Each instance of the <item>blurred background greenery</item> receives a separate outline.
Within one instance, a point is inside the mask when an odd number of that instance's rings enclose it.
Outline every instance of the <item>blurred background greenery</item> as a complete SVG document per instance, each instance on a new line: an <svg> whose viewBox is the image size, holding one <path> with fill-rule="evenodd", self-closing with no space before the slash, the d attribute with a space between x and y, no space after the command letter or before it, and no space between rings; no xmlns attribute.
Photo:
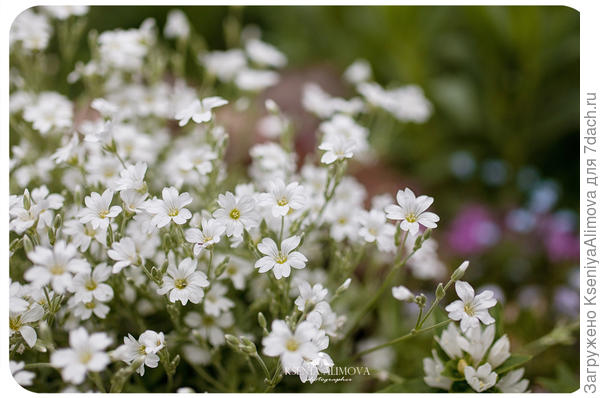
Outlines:
<svg viewBox="0 0 600 398"><path fill-rule="evenodd" d="M239 18L243 26L252 24L260 27L264 40L282 50L290 60L282 76L320 68L337 76L358 57L370 61L376 80L384 85L419 84L433 104L434 111L430 120L423 124L388 123L384 128L371 131L371 142L383 160L376 173L368 172L367 181L377 175L387 176L386 192L408 185L437 198L434 206L442 221L436 235L443 260L453 265L468 257L472 263L468 280L478 286L493 284L504 297L505 326L515 350L549 332L556 323L578 319L578 247L579 159L578 155L579 73L579 13L571 8L551 6L489 7L291 7L181 7L210 50L227 48L223 31L230 18ZM527 375L533 382L533 391L572 391L578 387L578 345L573 344L550 348L527 365ZM91 7L89 14L89 29L104 30L139 26L148 16L155 19L161 31L170 7L126 7ZM536 227L518 233L504 225L512 210L524 208L535 216ZM467 247L461 246L476 223L496 230L493 240ZM397 347L398 363L430 354L426 343ZM338 82L336 95L353 95L350 87ZM396 324L403 314L392 313L377 317ZM417 280L412 288L431 288L431 282L420 284ZM414 369L407 377L423 374L419 363ZM536 210L536 200L548 204ZM190 81L201 78L191 72Z"/></svg>

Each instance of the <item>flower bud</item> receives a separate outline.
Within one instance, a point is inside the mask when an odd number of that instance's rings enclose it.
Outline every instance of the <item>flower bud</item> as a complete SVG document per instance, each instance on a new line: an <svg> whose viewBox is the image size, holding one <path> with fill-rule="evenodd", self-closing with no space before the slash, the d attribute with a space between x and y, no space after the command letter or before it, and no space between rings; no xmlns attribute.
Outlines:
<svg viewBox="0 0 600 398"><path fill-rule="evenodd" d="M25 235L22 239L23 243L23 246L27 254L28 253L34 250L33 245L31 239L30 240L29 236Z"/></svg>
<svg viewBox="0 0 600 398"><path fill-rule="evenodd" d="M337 289L335 293L335 295L338 295L342 293L346 290L347 290L349 286L351 283L351 278L347 278Z"/></svg>
<svg viewBox="0 0 600 398"><path fill-rule="evenodd" d="M458 280L463 276L469 265L469 261L464 261L453 273L451 276L451 280L454 281Z"/></svg>
<svg viewBox="0 0 600 398"><path fill-rule="evenodd" d="M225 336L226 342L233 348L237 350L240 344L240 340L235 336L230 334L226 334Z"/></svg>
<svg viewBox="0 0 600 398"><path fill-rule="evenodd" d="M265 102L265 106L268 111L269 112L273 114L278 114L280 111L279 107L276 102L271 99L267 99Z"/></svg>
<svg viewBox="0 0 600 398"><path fill-rule="evenodd" d="M31 198L28 189L25 189L23 196L23 206L25 210L29 210L31 207Z"/></svg>
<svg viewBox="0 0 600 398"><path fill-rule="evenodd" d="M259 326L266 331L267 323L266 319L262 312L259 312L257 317Z"/></svg>
<svg viewBox="0 0 600 398"><path fill-rule="evenodd" d="M438 300L442 299L445 295L444 285L441 283L439 283L436 289L435 296L436 294L436 299Z"/></svg>

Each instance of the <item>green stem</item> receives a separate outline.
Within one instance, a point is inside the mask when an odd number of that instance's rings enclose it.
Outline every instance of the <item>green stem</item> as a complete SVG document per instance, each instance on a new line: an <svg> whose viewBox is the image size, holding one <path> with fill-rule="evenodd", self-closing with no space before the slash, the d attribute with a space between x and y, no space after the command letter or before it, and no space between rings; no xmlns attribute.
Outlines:
<svg viewBox="0 0 600 398"><path fill-rule="evenodd" d="M351 360L351 362L367 354L398 343L409 338L446 325L453 321L450 319L446 320L425 328L418 330L414 329L410 332L404 335L390 341L360 352L355 355Z"/></svg>
<svg viewBox="0 0 600 398"><path fill-rule="evenodd" d="M106 390L103 384L100 374L97 372L90 372L90 377L98 389L101 393L106 393Z"/></svg>
<svg viewBox="0 0 600 398"><path fill-rule="evenodd" d="M439 302L441 298L436 297L434 301L431 305L426 313L420 321L420 324L418 321L415 328L416 330L420 329L431 314ZM454 281L451 278L451 280L447 282L443 289L445 293Z"/></svg>

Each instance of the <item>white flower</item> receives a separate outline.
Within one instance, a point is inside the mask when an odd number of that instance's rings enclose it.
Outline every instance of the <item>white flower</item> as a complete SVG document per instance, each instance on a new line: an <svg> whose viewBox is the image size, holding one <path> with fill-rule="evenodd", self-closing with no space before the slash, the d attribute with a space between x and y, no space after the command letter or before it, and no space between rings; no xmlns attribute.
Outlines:
<svg viewBox="0 0 600 398"><path fill-rule="evenodd" d="M130 71L139 70L142 66L148 48L141 29L131 29L125 30L117 29L119 30L106 31L99 35L98 40L100 56L103 63L118 69Z"/></svg>
<svg viewBox="0 0 600 398"><path fill-rule="evenodd" d="M359 219L361 226L358 233L365 241L371 243L376 242L378 249L385 252L392 252L395 248L394 238L395 230L394 226L386 222L386 217L384 212L373 209L368 212L361 213L361 217Z"/></svg>
<svg viewBox="0 0 600 398"><path fill-rule="evenodd" d="M194 243L194 247L193 249L194 255L198 256L203 249L210 247L215 244L219 243L221 236L225 233L226 227L214 219L202 219L202 229L192 228L185 231L185 238L189 243Z"/></svg>
<svg viewBox="0 0 600 398"><path fill-rule="evenodd" d="M212 345L216 347L225 344L225 334L223 330L231 327L234 323L234 318L231 312L225 312L218 316L216 316L205 314L201 315L196 312L188 312L184 318L186 325L194 329L194 333L198 333Z"/></svg>
<svg viewBox="0 0 600 398"><path fill-rule="evenodd" d="M162 200L158 199L153 200L147 207L147 211L154 215L151 222L158 228L162 228L172 221L176 224L183 224L192 217L191 211L184 207L192 202L192 198L189 193L185 192L179 194L179 191L174 187L165 187L162 191Z"/></svg>
<svg viewBox="0 0 600 398"><path fill-rule="evenodd" d="M404 286L399 286L395 287L392 287L392 294L394 298L400 301L406 301L411 299L415 296L414 295L409 289Z"/></svg>
<svg viewBox="0 0 600 398"><path fill-rule="evenodd" d="M246 67L246 58L242 50L238 49L233 49L226 51L214 51L204 55L201 59L205 67L210 74L215 76L222 82L231 82L239 72Z"/></svg>
<svg viewBox="0 0 600 398"><path fill-rule="evenodd" d="M141 260L134 240L129 237L124 237L121 241L113 243L112 248L107 253L110 258L116 261L111 272L117 273L127 266L134 265L134 266L141 265Z"/></svg>
<svg viewBox="0 0 600 398"><path fill-rule="evenodd" d="M141 193L135 190L130 189L126 189L121 191L119 196L123 202L124 208L125 211L131 213L139 213L145 209L147 204L146 199L149 195L146 193Z"/></svg>
<svg viewBox="0 0 600 398"><path fill-rule="evenodd" d="M248 229L257 226L257 221L255 220L253 212L255 205L254 199L248 195L243 195L238 198L228 191L225 195L219 194L217 202L220 207L212 214L218 222L226 227L226 231L227 236L242 236L244 228Z"/></svg>
<svg viewBox="0 0 600 398"><path fill-rule="evenodd" d="M260 194L261 205L266 206L270 206L273 217L283 217L294 211L300 210L305 207L307 198L304 193L304 188L296 182L291 183L286 186L282 180L275 180L274 182L270 182L269 193Z"/></svg>
<svg viewBox="0 0 600 398"><path fill-rule="evenodd" d="M444 365L441 361L436 351L432 350L433 358L425 358L423 361L423 365L425 373L424 381L428 386L445 390L449 390L453 382L452 379L442 375L444 369Z"/></svg>
<svg viewBox="0 0 600 398"><path fill-rule="evenodd" d="M301 269L306 266L307 259L302 253L293 250L300 244L300 236L292 236L282 241L280 250L271 238L265 238L257 246L258 250L265 255L255 263L255 268L259 268L258 273L265 273L272 269L277 280L290 275L291 268Z"/></svg>
<svg viewBox="0 0 600 398"><path fill-rule="evenodd" d="M349 82L353 84L357 84L370 79L372 72L371 67L368 61L363 59L356 59L345 71L343 77Z"/></svg>
<svg viewBox="0 0 600 398"><path fill-rule="evenodd" d="M318 303L324 300L328 293L328 290L318 283L311 287L309 283L301 279L298 284L299 295L294 302L298 309L303 312L311 309Z"/></svg>
<svg viewBox="0 0 600 398"><path fill-rule="evenodd" d="M109 355L103 351L113 342L105 333L101 332L89 334L82 326L69 332L69 342L70 348L58 349L51 354L50 362L54 366L62 369L61 373L63 380L75 384L81 384L84 380L85 376L88 371L97 372L103 371L110 362Z"/></svg>
<svg viewBox="0 0 600 398"><path fill-rule="evenodd" d="M235 79L235 83L241 90L254 92L261 91L276 84L279 80L279 76L276 72L268 70L259 70L245 68L239 71Z"/></svg>
<svg viewBox="0 0 600 398"><path fill-rule="evenodd" d="M220 275L218 279L230 279L235 289L241 290L245 288L246 282L246 278L253 270L252 264L248 260L234 256L229 256L229 262L225 266L225 271ZM215 261L219 262L215 256Z"/></svg>
<svg viewBox="0 0 600 398"><path fill-rule="evenodd" d="M21 361L22 362L17 362L10 360L9 365L10 370L13 377L18 384L22 386L28 386L32 385L34 377L35 377L35 373L24 370L25 363Z"/></svg>
<svg viewBox="0 0 600 398"><path fill-rule="evenodd" d="M187 304L188 300L194 304L198 304L204 296L204 291L202 288L209 286L208 280L205 274L201 271L196 270L197 262L190 258L186 258L176 267L172 262L167 269L167 275L163 276L162 286L156 292L161 295L168 294L169 300L174 303L179 300L183 306Z"/></svg>
<svg viewBox="0 0 600 398"><path fill-rule="evenodd" d="M317 148L326 152L321 156L321 162L325 164L331 164L339 160L341 161L348 158L348 159L354 157L354 151L356 147L355 143L344 138L345 137L336 136L331 138L327 141L325 141Z"/></svg>
<svg viewBox="0 0 600 398"><path fill-rule="evenodd" d="M489 290L485 290L480 294L475 296L473 288L467 282L461 281L457 281L455 286L457 294L460 299L455 301L448 305L445 309L449 312L448 317L456 321L460 321L461 329L465 332L469 329L478 326L480 321L486 325L491 324L495 322L494 318L489 315L488 309L496 305L497 300L493 298L493 292Z"/></svg>
<svg viewBox="0 0 600 398"><path fill-rule="evenodd" d="M487 362L491 364L494 369L499 366L507 360L510 356L510 343L507 335L503 335L501 338L496 341L490 350L488 354ZM489 328L494 327L491 325Z"/></svg>
<svg viewBox="0 0 600 398"><path fill-rule="evenodd" d="M92 301L94 299L103 302L111 300L113 296L113 289L108 284L104 283L109 277L112 269L105 264L99 264L91 271L83 273L78 273L73 279L73 286L72 290L75 294L74 296L76 300L85 303Z"/></svg>
<svg viewBox="0 0 600 398"><path fill-rule="evenodd" d="M188 38L190 31L190 27L189 22L184 12L180 10L175 9L170 11L167 16L167 20L164 29L164 36L171 39L176 38Z"/></svg>
<svg viewBox="0 0 600 398"><path fill-rule="evenodd" d="M30 347L34 346L37 340L37 335L33 327L27 324L33 323L38 321L43 317L44 313L42 306L37 303L30 304L21 300L26 307L24 308L18 308L20 311L14 311L17 309L14 304L15 300L11 295L11 301L9 313L9 336L11 336L15 333L19 333Z"/></svg>
<svg viewBox="0 0 600 398"><path fill-rule="evenodd" d="M93 297L89 302L85 302L78 300L73 296L69 298L68 305L71 310L73 315L78 318L82 320L86 320L90 318L92 314L96 315L99 319L105 319L107 314L110 312L110 307Z"/></svg>
<svg viewBox="0 0 600 398"><path fill-rule="evenodd" d="M115 357L125 362L129 365L139 360L144 360L136 371L140 376L144 376L145 370L144 365L153 368L157 368L159 361L159 356L156 354L165 346L163 332L157 333L151 330L148 330L141 334L138 341L130 334L124 338L124 344L118 347L115 351Z"/></svg>
<svg viewBox="0 0 600 398"><path fill-rule="evenodd" d="M120 172L120 178L117 179L115 185L116 185L115 189L118 191L129 190L135 190L140 192L146 188L146 185L144 181L145 174L147 170L147 164L144 162L139 162L134 165L127 165L127 168L126 168Z"/></svg>
<svg viewBox="0 0 600 398"><path fill-rule="evenodd" d="M223 285L219 283L214 283L206 294L204 302L204 310L206 314L215 316L219 316L222 312L226 312L234 306L234 302L224 296L227 292L227 288Z"/></svg>
<svg viewBox="0 0 600 398"><path fill-rule="evenodd" d="M452 359L458 358L462 358L462 351L459 344L459 338L463 338L462 337L458 329L454 323L449 323L448 328L441 332L441 337L435 336L434 338L447 355Z"/></svg>
<svg viewBox="0 0 600 398"><path fill-rule="evenodd" d="M89 10L89 6L45 6L44 9L47 13L56 18L62 20L68 19L71 16L82 16L86 14Z"/></svg>
<svg viewBox="0 0 600 398"><path fill-rule="evenodd" d="M45 15L33 12L32 9L27 9L17 16L10 28L10 34L9 38L11 46L16 42L21 42L24 49L28 52L36 50L44 50L47 46L52 34L52 26Z"/></svg>
<svg viewBox="0 0 600 398"><path fill-rule="evenodd" d="M225 105L229 102L221 97L214 97L208 97L201 100L196 99L186 107L181 110L175 115L175 119L179 120L179 125L182 126L186 125L191 118L196 123L208 122L214 117L211 109Z"/></svg>
<svg viewBox="0 0 600 398"><path fill-rule="evenodd" d="M26 106L24 109L23 118L33 124L33 128L40 132L43 136L53 129L63 130L72 126L73 120L73 105L67 98L55 92L41 92L38 96L35 102Z"/></svg>
<svg viewBox="0 0 600 398"><path fill-rule="evenodd" d="M497 377L497 373L493 372L490 363L485 363L485 364L477 368L477 370L470 366L466 366L464 370L465 378L468 384L477 392L482 392L492 387L496 384Z"/></svg>
<svg viewBox="0 0 600 398"><path fill-rule="evenodd" d="M496 385L499 390L503 393L525 393L530 382L526 379L522 379L525 370L524 368L520 368L509 372L505 375L498 381Z"/></svg>
<svg viewBox="0 0 600 398"><path fill-rule="evenodd" d="M281 362L284 372L298 372L304 360L313 360L317 358L319 350L312 340L316 335L316 330L313 324L307 321L301 322L293 333L284 321L280 320L273 320L271 333L262 340L264 354L273 357L280 357Z"/></svg>
<svg viewBox="0 0 600 398"><path fill-rule="evenodd" d="M405 231L409 231L413 235L418 234L420 224L428 228L436 228L439 218L435 213L424 211L433 204L434 199L424 194L416 198L414 194L408 187L404 191L398 190L396 198L399 205L388 205L385 209L388 218L392 220L401 220L400 228Z"/></svg>
<svg viewBox="0 0 600 398"><path fill-rule="evenodd" d="M479 325L469 329L466 333L466 338L459 336L457 340L459 347L471 356L473 366L477 366L483 358L494 340L495 332L495 326L492 324L483 331Z"/></svg>
<svg viewBox="0 0 600 398"><path fill-rule="evenodd" d="M33 262L33 266L27 269L23 277L37 288L50 284L55 292L62 294L72 286L72 281L73 273L84 272L88 270L90 266L86 261L77 257L77 250L74 245L68 244L64 241L57 241L52 249L41 246L37 246L34 250L27 254L28 258Z"/></svg>
<svg viewBox="0 0 600 398"><path fill-rule="evenodd" d="M279 68L285 66L287 62L286 56L273 46L258 39L251 39L246 44L246 51L250 60L260 65L273 66L271 67Z"/></svg>
<svg viewBox="0 0 600 398"><path fill-rule="evenodd" d="M86 196L85 199L86 208L80 210L78 214L80 222L84 223L91 222L93 228L96 229L100 228L104 230L107 229L110 222L110 219L115 217L122 212L122 208L119 206L110 206L113 196L113 192L107 188L101 195L93 191L90 196Z"/></svg>

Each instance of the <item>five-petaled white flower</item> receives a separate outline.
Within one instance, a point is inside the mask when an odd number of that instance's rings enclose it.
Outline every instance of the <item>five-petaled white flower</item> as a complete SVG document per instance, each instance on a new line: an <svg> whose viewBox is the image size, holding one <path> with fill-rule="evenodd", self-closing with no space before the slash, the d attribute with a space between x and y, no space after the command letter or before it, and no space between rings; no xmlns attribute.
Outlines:
<svg viewBox="0 0 600 398"><path fill-rule="evenodd" d="M214 96L216 97L208 97L201 100L196 99L186 107L181 110L175 115L175 119L179 120L179 126L185 126L191 118L196 123L201 123L210 121L213 118L212 109L225 105L229 102L221 97Z"/></svg>
<svg viewBox="0 0 600 398"><path fill-rule="evenodd" d="M90 302L94 299L103 302L111 300L113 296L113 288L104 282L111 276L111 268L105 264L99 264L91 271L79 273L73 278L73 288L75 300L80 301L85 303Z"/></svg>
<svg viewBox="0 0 600 398"><path fill-rule="evenodd" d="M485 363L476 369L470 366L466 366L464 370L465 379L470 386L477 392L482 392L492 387L496 384L497 377L497 373L492 371L492 367L489 363Z"/></svg>
<svg viewBox="0 0 600 398"><path fill-rule="evenodd" d="M190 258L186 258L177 266L171 262L167 269L167 275L163 276L162 286L156 292L161 295L168 294L169 300L174 303L179 300L184 306L189 301L195 304L199 303L204 295L204 288L210 285L205 274L201 271L196 271L197 261Z"/></svg>
<svg viewBox="0 0 600 398"><path fill-rule="evenodd" d="M464 333L471 328L478 326L480 321L486 325L491 324L495 322L494 318L488 313L488 309L496 305L497 301L493 296L492 290L486 290L475 296L474 290L469 283L462 281L457 281L455 286L457 294L460 299L455 301L444 308L449 312L448 317L456 321L460 321L460 326Z"/></svg>
<svg viewBox="0 0 600 398"><path fill-rule="evenodd" d="M110 222L110 219L115 217L122 212L122 208L119 206L110 206L113 196L113 192L107 188L101 195L93 191L90 196L86 196L85 199L86 208L81 209L78 215L81 222L84 223L91 222L93 228L96 229L100 228L103 229L107 229Z"/></svg>
<svg viewBox="0 0 600 398"><path fill-rule="evenodd" d="M339 160L343 160L347 158L352 158L354 155L354 151L356 148L356 144L341 136L335 136L323 142L318 148L326 152L321 156L321 162L325 164L331 164Z"/></svg>
<svg viewBox="0 0 600 398"><path fill-rule="evenodd" d="M278 248L276 243L270 238L264 238L257 246L258 250L265 255L255 263L255 268L258 268L258 273L265 273L272 269L277 280L290 275L291 268L300 269L304 268L308 259L301 253L295 250L300 242L300 236L293 236L286 239L281 242L281 249Z"/></svg>
<svg viewBox="0 0 600 398"><path fill-rule="evenodd" d="M141 364L136 371L140 376L144 376L145 370L144 365L150 368L157 368L159 361L159 357L157 354L165 345L163 332L158 333L152 330L148 330L141 334L138 341L130 334L124 338L124 344L118 347L115 351L114 356L130 365L136 361L141 360Z"/></svg>
<svg viewBox="0 0 600 398"><path fill-rule="evenodd" d="M388 205L385 209L388 219L395 220L401 220L400 228L405 231L409 231L413 235L418 234L420 224L428 228L436 228L439 218L435 213L424 211L433 204L434 199L426 195L415 197L414 193L407 187L404 191L398 190L396 198L399 205Z"/></svg>
<svg viewBox="0 0 600 398"><path fill-rule="evenodd" d="M288 214L292 211L296 211L302 209L306 205L307 199L304 193L304 188L297 182L292 182L286 186L284 181L279 179L273 182L270 182L269 192L260 195L260 200L262 205L271 207L271 212L274 217L282 217Z"/></svg>
<svg viewBox="0 0 600 398"><path fill-rule="evenodd" d="M147 207L147 211L154 215L151 222L158 228L162 228L172 221L177 224L183 224L192 217L191 211L184 207L192 202L192 198L189 193L185 192L179 194L179 191L174 187L165 187L162 191L162 200L158 199L153 200Z"/></svg>
<svg viewBox="0 0 600 398"><path fill-rule="evenodd" d="M281 363L285 372L298 372L300 368L305 360L311 361L317 358L319 350L315 343L311 340L317 336L317 330L313 324L307 321L301 322L293 333L284 321L280 320L274 320L272 324L272 332L262 340L265 355L273 357L280 357Z"/></svg>
<svg viewBox="0 0 600 398"><path fill-rule="evenodd" d="M226 228L225 226L213 219L202 219L202 229L194 228L188 229L185 233L185 238L189 243L194 243L193 251L195 256L199 255L202 250L211 246L219 242L223 233L225 232Z"/></svg>
<svg viewBox="0 0 600 398"><path fill-rule="evenodd" d="M50 361L52 365L62 369L61 373L63 380L75 384L81 384L84 380L87 371L98 372L104 370L110 362L109 356L104 350L113 342L106 333L101 332L89 334L82 326L69 332L69 342L70 348L57 349L51 356Z"/></svg>
<svg viewBox="0 0 600 398"><path fill-rule="evenodd" d="M242 236L244 228L248 229L254 227L258 224L254 216L253 212L255 205L254 199L248 195L242 195L239 197L234 196L230 191L225 194L219 194L217 202L220 208L215 211L213 215L217 221L226 227L226 231L227 236Z"/></svg>

